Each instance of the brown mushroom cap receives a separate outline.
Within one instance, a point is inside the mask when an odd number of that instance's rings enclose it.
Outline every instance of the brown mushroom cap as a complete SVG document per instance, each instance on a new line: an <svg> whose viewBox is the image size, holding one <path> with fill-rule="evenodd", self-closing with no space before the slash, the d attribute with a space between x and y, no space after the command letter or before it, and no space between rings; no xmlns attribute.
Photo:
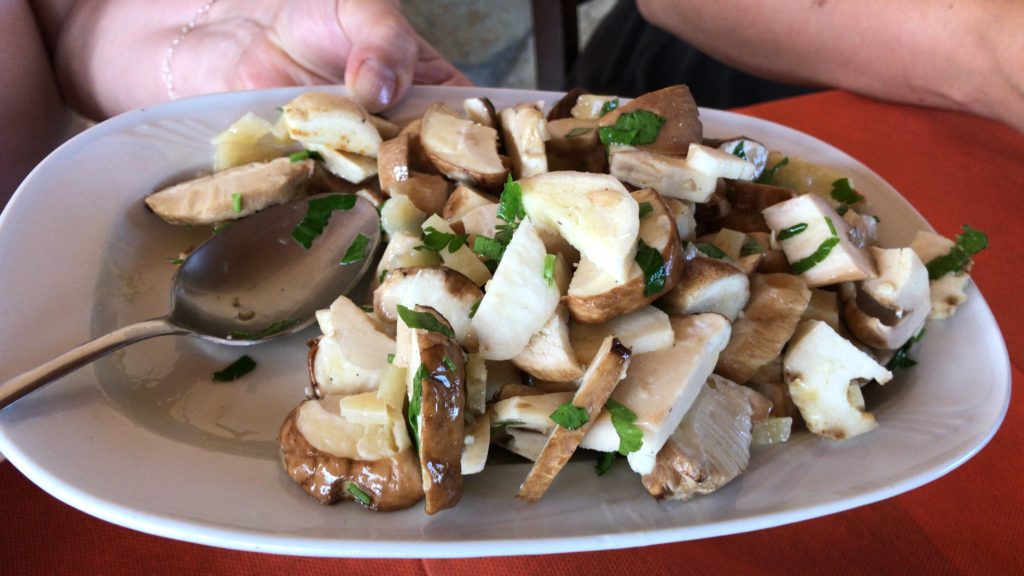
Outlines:
<svg viewBox="0 0 1024 576"><path fill-rule="evenodd" d="M448 177L455 180L490 188L501 186L509 172L498 155L498 132L493 128L479 125L457 116L441 103L435 103L427 109L421 120L420 129L420 143L433 164Z"/></svg>
<svg viewBox="0 0 1024 576"><path fill-rule="evenodd" d="M674 85L642 95L604 115L599 122L601 127L614 125L621 115L638 110L648 110L666 119L654 142L640 147L645 150L657 153L678 156L686 156L690 143L701 143L703 130L697 105L688 87L684 85Z"/></svg>

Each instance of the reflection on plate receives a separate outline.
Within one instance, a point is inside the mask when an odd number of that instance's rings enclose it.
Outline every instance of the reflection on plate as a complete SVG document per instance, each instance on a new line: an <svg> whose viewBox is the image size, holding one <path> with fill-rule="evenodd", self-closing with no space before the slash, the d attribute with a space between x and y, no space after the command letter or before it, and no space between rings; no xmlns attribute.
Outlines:
<svg viewBox="0 0 1024 576"><path fill-rule="evenodd" d="M909 490L945 474L979 450L995 432L1008 406L1010 376L1005 345L984 299L973 288L970 300L953 320L931 324L918 355L919 364L867 398L881 428L840 444L800 434L787 444L755 451L748 472L717 493L686 503L655 503L624 465L599 478L588 461L570 463L541 503L530 505L513 497L529 466L519 463L499 464L468 480L460 506L429 518L418 508L391 514L364 513L354 505L320 507L293 485L278 465L274 437L286 413L304 397L306 333L247 350L260 364L250 377L228 384L210 382L210 374L235 358L239 352L194 340L166 337L138 344L69 376L0 413L0 450L34 482L71 505L112 522L163 536L231 548L306 555L420 557L542 553L623 547L707 537L763 528L845 510ZM51 155L22 186L0 219L0 259L6 266L0 281L0 349L7 351L0 374L6 379L80 342L126 324L165 313L172 267L167 260L205 234L168 227L146 212L140 198L160 185L210 167L210 137L249 110L268 117L300 90L278 89L190 99L121 116L87 131ZM883 220L883 243L905 245L926 222L884 181L849 156L807 135L759 119L704 109L705 133L712 138L745 134L785 153L834 166L854 177ZM558 98L550 93L471 89L420 88L393 115L406 120L438 99L457 107L464 97L486 95L498 106Z"/></svg>

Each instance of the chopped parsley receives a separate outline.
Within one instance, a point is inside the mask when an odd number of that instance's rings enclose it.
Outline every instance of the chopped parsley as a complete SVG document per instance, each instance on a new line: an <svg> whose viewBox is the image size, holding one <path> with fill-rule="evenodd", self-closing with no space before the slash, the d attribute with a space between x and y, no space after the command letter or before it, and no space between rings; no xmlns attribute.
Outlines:
<svg viewBox="0 0 1024 576"><path fill-rule="evenodd" d="M885 366L887 370L892 371L896 369L910 368L916 365L916 361L910 355L911 348L923 338L925 331L923 327L917 334L912 337L898 349L894 353L893 357L889 360Z"/></svg>
<svg viewBox="0 0 1024 576"><path fill-rule="evenodd" d="M740 256L743 257L764 253L765 249L759 242L752 238L748 237L745 240L740 249Z"/></svg>
<svg viewBox="0 0 1024 576"><path fill-rule="evenodd" d="M503 429L509 427L520 427L525 425L524 421L517 419L507 419L498 421L492 423L490 427L493 430Z"/></svg>
<svg viewBox="0 0 1024 576"><path fill-rule="evenodd" d="M785 157L770 168L766 168L756 180L757 183L773 185L777 171L789 163L789 157Z"/></svg>
<svg viewBox="0 0 1024 576"><path fill-rule="evenodd" d="M638 246L635 260L640 267L644 275L644 290L643 294L645 298L659 293L664 289L667 278L668 272L667 268L660 252L640 240Z"/></svg>
<svg viewBox="0 0 1024 576"><path fill-rule="evenodd" d="M544 261L543 277L549 287L554 285L554 276L556 259L555 255L550 254L546 254Z"/></svg>
<svg viewBox="0 0 1024 576"><path fill-rule="evenodd" d="M612 145L646 145L654 142L666 119L652 112L640 109L620 115L613 126L604 126L599 129L599 138L606 148Z"/></svg>
<svg viewBox="0 0 1024 576"><path fill-rule="evenodd" d="M614 99L604 102L600 110L599 116L603 116L612 111L618 108L619 104L619 99L615 97Z"/></svg>
<svg viewBox="0 0 1024 576"><path fill-rule="evenodd" d="M605 404L605 408L609 413L614 428L620 439L618 453L624 456L641 449L643 438L642 432L634 423L637 419L637 415L626 406L610 398Z"/></svg>
<svg viewBox="0 0 1024 576"><path fill-rule="evenodd" d="M782 230L778 233L776 237L779 242L795 236L803 232L807 229L808 225L807 223L799 223Z"/></svg>
<svg viewBox="0 0 1024 576"><path fill-rule="evenodd" d="M475 236L472 248L473 252L490 260L496 261L500 261L507 246L503 243L493 238L480 235Z"/></svg>
<svg viewBox="0 0 1024 576"><path fill-rule="evenodd" d="M448 371L453 373L457 371L457 369L454 363L451 358L446 355L442 357L442 363Z"/></svg>
<svg viewBox="0 0 1024 576"><path fill-rule="evenodd" d="M829 217L824 217L832 235L823 241L813 253L802 259L791 264L791 270L793 274L801 274L809 270L827 258L830 253L840 242L837 232L833 223Z"/></svg>
<svg viewBox="0 0 1024 576"><path fill-rule="evenodd" d="M422 411L422 381L431 378L430 374L425 365L421 363L413 377L413 388L409 403L407 418L409 426L412 432L412 438L417 448L420 444L420 436L419 417Z"/></svg>
<svg viewBox="0 0 1024 576"><path fill-rule="evenodd" d="M470 309L468 316L470 319L474 318L482 301L482 298L474 302Z"/></svg>
<svg viewBox="0 0 1024 576"><path fill-rule="evenodd" d="M519 224L526 216L522 200L522 192L520 184L514 181L510 173L505 184L499 200L497 215L504 223L498 224L494 238L490 238L480 235L474 237L473 252L496 263L502 258L503 254Z"/></svg>
<svg viewBox="0 0 1024 576"><path fill-rule="evenodd" d="M225 382L237 380L246 374L250 372L256 367L256 363L252 358L247 355L243 355L222 370L213 374L213 380L219 382Z"/></svg>
<svg viewBox="0 0 1024 576"><path fill-rule="evenodd" d="M398 314L408 328L421 329L441 334L450 338L454 338L454 334L451 328L432 314L428 312L421 312L413 310L399 304L397 307Z"/></svg>
<svg viewBox="0 0 1024 576"><path fill-rule="evenodd" d="M313 242L323 231L327 224L332 212L336 210L345 211L350 210L356 203L356 196L349 194L335 194L308 201L307 215L297 225L291 233L291 237L306 249L310 248Z"/></svg>
<svg viewBox="0 0 1024 576"><path fill-rule="evenodd" d="M931 280L935 280L947 274L956 274L964 271L970 263L972 256L988 246L988 238L986 234L965 224L962 228L964 232L956 237L954 245L948 254L937 257L928 262L926 266Z"/></svg>
<svg viewBox="0 0 1024 576"><path fill-rule="evenodd" d="M864 200L864 196L854 190L848 178L842 178L832 182L831 197L838 202L847 206L855 204Z"/></svg>
<svg viewBox="0 0 1024 576"><path fill-rule="evenodd" d="M320 161L324 161L322 155L316 151L302 150L289 155L289 160L294 163L300 162L309 159Z"/></svg>
<svg viewBox="0 0 1024 576"><path fill-rule="evenodd" d="M345 490L364 506L371 506L372 502L370 495L363 490L354 482L346 482L345 486Z"/></svg>
<svg viewBox="0 0 1024 576"><path fill-rule="evenodd" d="M424 231L424 245L416 247L417 251L424 249L439 253L445 249L450 253L454 253L467 243L467 235L441 232L432 227L427 227Z"/></svg>
<svg viewBox="0 0 1024 576"><path fill-rule="evenodd" d="M394 361L396 356L394 353L390 353L386 355L386 360L388 364L393 364Z"/></svg>
<svg viewBox="0 0 1024 576"><path fill-rule="evenodd" d="M340 262L341 265L346 265L361 261L365 259L369 249L370 239L361 233L359 233L350 245Z"/></svg>
<svg viewBox="0 0 1024 576"><path fill-rule="evenodd" d="M748 160L744 147L745 141L740 140L734 148L731 153L736 156L744 160Z"/></svg>
<svg viewBox="0 0 1024 576"><path fill-rule="evenodd" d="M617 452L602 452L595 466L595 470L598 476L602 476L610 470L616 458Z"/></svg>
<svg viewBox="0 0 1024 576"><path fill-rule="evenodd" d="M589 415L585 408L572 405L569 401L560 405L549 417L553 422L562 427L572 431L579 429L589 421Z"/></svg>
<svg viewBox="0 0 1024 576"><path fill-rule="evenodd" d="M242 195L239 193L232 193L231 195L232 207L233 211L237 213L242 213Z"/></svg>
<svg viewBox="0 0 1024 576"><path fill-rule="evenodd" d="M589 133L593 131L593 128L581 127L576 127L567 132L565 136L567 138L575 138Z"/></svg>
<svg viewBox="0 0 1024 576"><path fill-rule="evenodd" d="M232 222L222 222L213 226L212 230L213 234L217 234L224 230L228 228L232 225Z"/></svg>
<svg viewBox="0 0 1024 576"><path fill-rule="evenodd" d="M184 259L177 257L168 257L167 260L170 264L175 265L181 265L184 261Z"/></svg>
<svg viewBox="0 0 1024 576"><path fill-rule="evenodd" d="M260 340L272 335L285 331L301 323L301 320L282 320L273 323L256 332L239 331L233 330L228 333L228 339L237 340Z"/></svg>
<svg viewBox="0 0 1024 576"><path fill-rule="evenodd" d="M640 202L639 205L639 218L642 219L653 211L653 205L649 202Z"/></svg>
<svg viewBox="0 0 1024 576"><path fill-rule="evenodd" d="M726 253L716 246L710 243L703 242L701 243L696 243L695 246L700 252L709 257L717 259L724 259L728 256Z"/></svg>

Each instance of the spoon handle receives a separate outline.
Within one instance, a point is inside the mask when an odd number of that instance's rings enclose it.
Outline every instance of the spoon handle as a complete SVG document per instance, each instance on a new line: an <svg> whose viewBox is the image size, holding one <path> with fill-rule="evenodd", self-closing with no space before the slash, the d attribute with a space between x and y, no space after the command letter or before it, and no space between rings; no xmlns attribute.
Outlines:
<svg viewBox="0 0 1024 576"><path fill-rule="evenodd" d="M170 322L167 316L129 325L85 343L35 368L21 374L0 385L0 410L31 392L57 379L98 358L130 344L156 336L187 333L187 330Z"/></svg>

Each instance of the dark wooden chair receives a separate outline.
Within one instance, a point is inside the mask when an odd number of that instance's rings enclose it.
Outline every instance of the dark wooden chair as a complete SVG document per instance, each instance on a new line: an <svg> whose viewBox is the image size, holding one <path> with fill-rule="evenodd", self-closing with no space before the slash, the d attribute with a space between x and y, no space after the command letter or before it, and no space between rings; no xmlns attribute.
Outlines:
<svg viewBox="0 0 1024 576"><path fill-rule="evenodd" d="M535 46L537 88L544 90L565 90L568 74L578 55L579 33L578 29L577 6L586 0L532 0L532 15Z"/></svg>

